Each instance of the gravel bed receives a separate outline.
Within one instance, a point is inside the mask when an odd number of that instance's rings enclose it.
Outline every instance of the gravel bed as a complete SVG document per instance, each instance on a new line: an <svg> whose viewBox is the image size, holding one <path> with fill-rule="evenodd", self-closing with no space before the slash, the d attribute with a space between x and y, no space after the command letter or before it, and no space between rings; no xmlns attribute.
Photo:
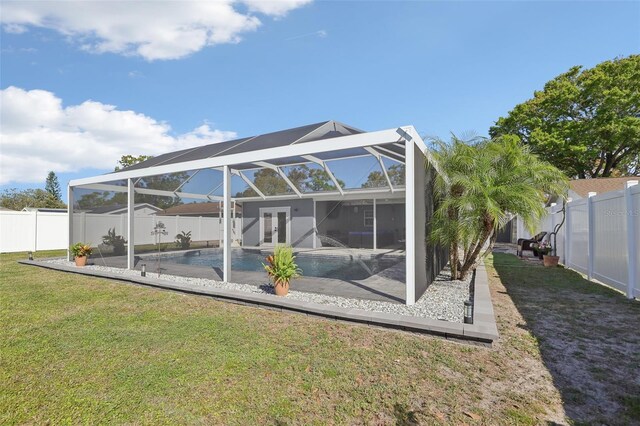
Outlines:
<svg viewBox="0 0 640 426"><path fill-rule="evenodd" d="M412 306L396 303L349 298L290 290L287 298L295 300L336 306L347 309L358 309L370 311L429 318L453 322L463 322L464 302L472 297L470 293L471 274L466 281L452 281L449 268L445 267L435 280L427 289L423 296ZM171 275L162 275L160 279L196 286L209 287L264 294L273 294L273 288L268 285L257 286L237 283L226 283L208 279L194 278ZM140 272L118 268L95 265L90 265L83 267L91 270L102 271L126 276L139 277ZM50 259L45 262L75 267L74 262L70 262L65 259ZM154 276L150 272L149 276Z"/></svg>

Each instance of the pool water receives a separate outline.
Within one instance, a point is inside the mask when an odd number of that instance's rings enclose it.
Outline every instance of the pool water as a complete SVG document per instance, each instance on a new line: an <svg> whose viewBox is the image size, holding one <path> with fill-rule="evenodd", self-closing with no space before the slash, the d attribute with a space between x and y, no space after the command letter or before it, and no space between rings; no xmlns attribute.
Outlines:
<svg viewBox="0 0 640 426"><path fill-rule="evenodd" d="M377 273L399 262L402 258L395 256L390 256L358 261L351 256L341 256L299 253L296 256L296 261L304 276L335 278L350 280L366 278L370 276L370 272ZM222 250L212 250L202 251L200 255L180 255L162 258L163 262L212 267L221 269L223 263ZM232 249L231 258L231 269L240 271L264 272L263 264L266 256L257 251L238 249ZM365 268L362 263L366 264Z"/></svg>

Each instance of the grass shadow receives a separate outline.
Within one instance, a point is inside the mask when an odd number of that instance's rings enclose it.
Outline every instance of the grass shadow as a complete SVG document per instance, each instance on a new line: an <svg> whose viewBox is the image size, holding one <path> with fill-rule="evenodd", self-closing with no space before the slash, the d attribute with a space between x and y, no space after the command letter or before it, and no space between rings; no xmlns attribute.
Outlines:
<svg viewBox="0 0 640 426"><path fill-rule="evenodd" d="M542 360L552 376L555 387L559 390L567 416L577 422L616 424L638 423L638 409L640 390L640 336L638 329L640 314L640 302L627 300L620 292L586 280L577 272L560 267L546 268L539 264L523 261L511 254L494 253L487 263L493 267L525 322L519 326L529 331L537 343Z"/></svg>

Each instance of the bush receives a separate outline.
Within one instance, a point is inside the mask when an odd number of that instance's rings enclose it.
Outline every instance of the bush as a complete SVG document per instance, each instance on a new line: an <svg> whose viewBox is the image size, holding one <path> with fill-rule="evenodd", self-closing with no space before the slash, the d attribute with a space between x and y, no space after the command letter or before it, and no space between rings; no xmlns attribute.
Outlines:
<svg viewBox="0 0 640 426"><path fill-rule="evenodd" d="M117 235L116 236L115 227L108 230L107 235L103 236L102 239L103 243L113 247L113 253L116 255L123 255L125 252L125 245L127 242L123 236Z"/></svg>
<svg viewBox="0 0 640 426"><path fill-rule="evenodd" d="M72 254L76 257L90 256L92 253L92 248L87 244L80 242L78 242L70 247L70 250Z"/></svg>
<svg viewBox="0 0 640 426"><path fill-rule="evenodd" d="M185 233L185 231L180 232L182 233L176 235L175 237L175 241L178 247L178 248L185 249L189 249L191 244L191 231Z"/></svg>

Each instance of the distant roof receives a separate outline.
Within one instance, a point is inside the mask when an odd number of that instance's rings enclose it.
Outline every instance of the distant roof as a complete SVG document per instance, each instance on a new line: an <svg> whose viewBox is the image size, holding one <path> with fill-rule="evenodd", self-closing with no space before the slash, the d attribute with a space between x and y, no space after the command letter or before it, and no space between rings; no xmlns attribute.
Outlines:
<svg viewBox="0 0 640 426"><path fill-rule="evenodd" d="M43 212L52 212L56 213L60 212L64 213L68 212L66 208L42 208L26 207L21 210L30 212L34 211Z"/></svg>
<svg viewBox="0 0 640 426"><path fill-rule="evenodd" d="M128 206L124 204L116 204L114 205L102 206L91 209L86 211L87 213L98 214L104 214L116 212L122 210L127 210ZM134 205L134 210L139 210L139 209L147 207L157 211L161 211L162 209L148 203L140 203Z"/></svg>
<svg viewBox="0 0 640 426"><path fill-rule="evenodd" d="M154 166L170 164L241 153L302 143L362 133L363 131L336 121L331 120L289 129L224 142L220 142L159 155L143 162L135 164L120 171L126 171L146 168Z"/></svg>
<svg viewBox="0 0 640 426"><path fill-rule="evenodd" d="M164 210L163 212L158 214L160 216L193 215L209 215L214 214L218 215L220 212L220 203L216 202L207 202L203 203L192 203L177 205ZM242 207L239 203L236 207L236 214L242 214Z"/></svg>
<svg viewBox="0 0 640 426"><path fill-rule="evenodd" d="M629 177L597 178L593 179L579 179L570 181L570 189L582 198L586 198L589 192L595 192L599 194L614 191L625 189L625 182L633 180L640 180L640 177L636 176L636 177L631 176Z"/></svg>

